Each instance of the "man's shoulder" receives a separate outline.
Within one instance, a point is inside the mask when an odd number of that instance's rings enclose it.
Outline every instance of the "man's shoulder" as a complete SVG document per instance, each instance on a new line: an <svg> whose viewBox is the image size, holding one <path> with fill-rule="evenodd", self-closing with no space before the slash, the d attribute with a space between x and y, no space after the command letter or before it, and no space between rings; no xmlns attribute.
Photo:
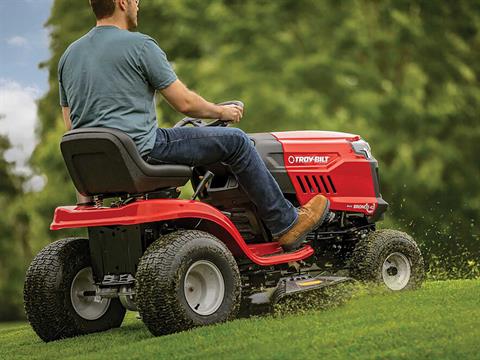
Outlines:
<svg viewBox="0 0 480 360"><path fill-rule="evenodd" d="M133 45L136 44L144 44L145 42L152 41L156 42L152 37L146 34L139 32L133 32L124 30L117 33L116 34L118 40L124 40Z"/></svg>
<svg viewBox="0 0 480 360"><path fill-rule="evenodd" d="M126 31L127 34L133 38L144 41L147 40L154 40L152 37L146 34L140 32L136 32Z"/></svg>
<svg viewBox="0 0 480 360"><path fill-rule="evenodd" d="M148 35L138 32L133 32L125 30L110 32L108 38L112 41L126 42L132 45L143 44L148 41L152 41L156 43L154 39ZM69 45L65 52L69 52L78 47L82 46L83 44L88 42L95 37L96 32L96 28L93 29Z"/></svg>
<svg viewBox="0 0 480 360"><path fill-rule="evenodd" d="M85 34L81 37L70 44L66 49L62 55L60 59L59 64L62 64L65 60L69 53L71 52L82 44L88 37L91 32L91 31Z"/></svg>
<svg viewBox="0 0 480 360"><path fill-rule="evenodd" d="M127 38L128 36L129 43L133 44L137 44L141 46L143 50L146 44L147 45L158 46L158 44L156 40L150 36L146 34L138 32L128 32Z"/></svg>
<svg viewBox="0 0 480 360"><path fill-rule="evenodd" d="M145 44L150 44L158 46L158 42L150 36L140 32L133 32L125 30L120 30L122 31L109 32L108 41L110 46L122 48L135 48L140 52L145 46ZM61 57L59 63L59 68L63 66L70 53L80 52L84 51L84 46L90 46L92 41L96 36L98 29L94 28L93 29L69 45Z"/></svg>

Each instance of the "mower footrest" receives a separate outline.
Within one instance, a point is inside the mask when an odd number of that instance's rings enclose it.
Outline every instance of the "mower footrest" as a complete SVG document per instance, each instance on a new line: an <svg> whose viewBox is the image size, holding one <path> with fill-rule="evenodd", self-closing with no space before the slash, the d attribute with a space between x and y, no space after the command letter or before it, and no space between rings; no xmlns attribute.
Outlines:
<svg viewBox="0 0 480 360"><path fill-rule="evenodd" d="M285 253L281 247L278 242L269 242L271 243L253 244L248 244L248 247L252 254L252 256L256 258L258 264L265 266L298 261L305 259L313 255L314 251L312 247L308 245L306 245L298 250L297 251Z"/></svg>

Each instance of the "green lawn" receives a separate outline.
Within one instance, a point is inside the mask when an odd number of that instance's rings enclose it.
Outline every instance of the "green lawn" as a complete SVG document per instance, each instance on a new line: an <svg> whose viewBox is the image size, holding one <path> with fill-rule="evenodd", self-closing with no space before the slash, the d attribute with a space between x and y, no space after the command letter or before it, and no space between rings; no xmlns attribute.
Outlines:
<svg viewBox="0 0 480 360"><path fill-rule="evenodd" d="M431 359L480 359L480 280L458 280L441 282L430 282L418 291L402 293L379 293L372 295L361 294L356 296L345 305L333 309L277 318L265 317L238 320L228 323L158 338L152 337L138 319L131 312L121 328L104 333L64 340L46 344L39 340L27 324L23 323L0 325L0 358L96 359L129 358L144 358L247 359Z"/></svg>

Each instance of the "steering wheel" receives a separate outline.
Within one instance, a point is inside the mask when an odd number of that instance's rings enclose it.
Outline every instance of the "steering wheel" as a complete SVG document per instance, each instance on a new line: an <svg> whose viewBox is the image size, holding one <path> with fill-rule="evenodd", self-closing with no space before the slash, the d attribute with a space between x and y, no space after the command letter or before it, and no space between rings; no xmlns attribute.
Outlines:
<svg viewBox="0 0 480 360"><path fill-rule="evenodd" d="M207 121L204 119L186 117L179 121L174 125L174 128L187 126L190 125L194 127L212 127L217 126L226 127L229 125L230 121L218 119L210 120L212 121ZM236 105L243 108L244 106L243 102L239 101L229 101L217 104L218 105Z"/></svg>

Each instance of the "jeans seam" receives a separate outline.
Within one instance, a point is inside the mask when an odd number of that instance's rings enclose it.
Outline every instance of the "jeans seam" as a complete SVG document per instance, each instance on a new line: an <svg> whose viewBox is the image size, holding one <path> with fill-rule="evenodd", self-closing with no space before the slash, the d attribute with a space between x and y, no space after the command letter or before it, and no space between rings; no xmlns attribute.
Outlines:
<svg viewBox="0 0 480 360"><path fill-rule="evenodd" d="M149 156L148 158L149 160L152 159L159 162L161 162L164 164L159 164L156 166L167 165L183 165L192 167L196 166L193 164L193 160L190 160L188 164L181 163L175 162L166 162L163 160L161 160L153 156Z"/></svg>
<svg viewBox="0 0 480 360"><path fill-rule="evenodd" d="M229 137L233 136L229 134L224 135L220 134L221 135L207 135L203 136L191 137L187 139L180 139L167 142L168 145L168 143L172 143L189 140L194 140L207 138L220 137Z"/></svg>

